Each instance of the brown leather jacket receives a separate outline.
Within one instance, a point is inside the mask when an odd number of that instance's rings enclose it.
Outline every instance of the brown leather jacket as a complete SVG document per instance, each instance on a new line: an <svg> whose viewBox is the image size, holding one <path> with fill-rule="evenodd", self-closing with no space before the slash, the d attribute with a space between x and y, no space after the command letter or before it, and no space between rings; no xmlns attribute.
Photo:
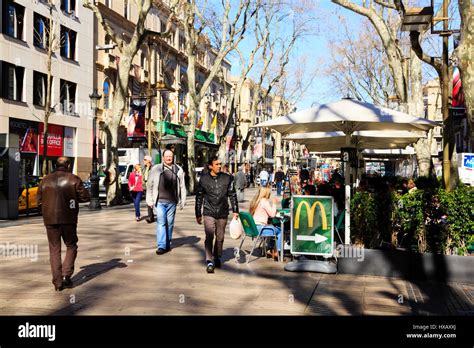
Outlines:
<svg viewBox="0 0 474 348"><path fill-rule="evenodd" d="M43 219L45 225L65 224L76 224L78 220L79 202L86 202L90 201L90 197L89 192L85 188L81 179L77 176L69 172L63 168L58 168L56 171L44 177L39 186L37 195L38 205L41 205Z"/></svg>

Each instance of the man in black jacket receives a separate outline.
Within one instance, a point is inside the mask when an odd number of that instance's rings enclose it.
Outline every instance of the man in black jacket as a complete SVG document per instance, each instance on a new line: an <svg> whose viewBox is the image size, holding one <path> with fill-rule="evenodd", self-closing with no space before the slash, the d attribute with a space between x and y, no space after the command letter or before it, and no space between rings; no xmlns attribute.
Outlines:
<svg viewBox="0 0 474 348"><path fill-rule="evenodd" d="M233 212L234 218L237 219L239 215L237 198L232 175L221 172L221 162L216 155L208 161L209 173L203 174L198 182L195 207L196 221L200 224L204 223L204 227L206 235L205 243L206 259L206 268L208 273L214 273L214 267L221 267L221 261L223 246L225 229L229 212L229 206L228 201L230 200ZM214 233L216 236L216 240L213 246Z"/></svg>

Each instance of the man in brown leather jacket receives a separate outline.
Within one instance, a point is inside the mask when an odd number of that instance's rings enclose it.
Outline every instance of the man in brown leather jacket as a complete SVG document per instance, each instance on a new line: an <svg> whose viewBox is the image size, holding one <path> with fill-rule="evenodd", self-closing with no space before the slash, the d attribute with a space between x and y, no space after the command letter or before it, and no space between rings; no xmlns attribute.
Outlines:
<svg viewBox="0 0 474 348"><path fill-rule="evenodd" d="M72 287L71 277L74 271L74 264L77 254L77 226L79 207L79 202L86 202L90 201L90 197L89 193L85 188L81 179L77 176L69 172L70 168L70 162L68 158L64 157L59 157L56 163L56 171L44 177L39 186L37 197L39 206L41 205L42 213L44 222L47 232L50 254L50 261L53 279L51 279L56 291L61 291L66 287ZM67 248L66 255L63 263L61 263L61 237Z"/></svg>

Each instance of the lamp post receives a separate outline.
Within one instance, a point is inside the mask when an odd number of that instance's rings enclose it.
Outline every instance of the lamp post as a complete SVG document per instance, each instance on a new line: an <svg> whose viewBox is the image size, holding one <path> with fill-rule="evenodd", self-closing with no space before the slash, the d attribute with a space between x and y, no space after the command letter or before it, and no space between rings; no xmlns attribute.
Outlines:
<svg viewBox="0 0 474 348"><path fill-rule="evenodd" d="M99 94L97 89L94 89L93 93L89 95L91 103L91 108L93 112L93 145L92 152L93 150L92 158L92 162L91 185L91 201L89 207L90 210L100 210L101 208L99 197L99 179L97 171L97 154L96 131L96 121L97 123L96 115L98 103L102 96Z"/></svg>

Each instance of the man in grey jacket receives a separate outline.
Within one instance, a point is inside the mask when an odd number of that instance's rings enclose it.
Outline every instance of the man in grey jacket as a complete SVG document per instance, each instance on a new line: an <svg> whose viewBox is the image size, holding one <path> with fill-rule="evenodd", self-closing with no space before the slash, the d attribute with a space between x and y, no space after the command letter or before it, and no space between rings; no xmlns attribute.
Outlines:
<svg viewBox="0 0 474 348"><path fill-rule="evenodd" d="M163 163L154 166L149 174L147 183L146 198L147 206L156 208L157 222L156 234L157 238L157 249L156 254L161 255L171 250L171 241L177 204L183 210L186 199L186 192L184 171L180 166L173 164L174 154L171 150L165 150L163 154Z"/></svg>
<svg viewBox="0 0 474 348"><path fill-rule="evenodd" d="M237 198L238 202L243 202L245 201L244 192L247 182L246 177L243 171L244 169L242 165L237 173L235 177L235 187L237 195Z"/></svg>

